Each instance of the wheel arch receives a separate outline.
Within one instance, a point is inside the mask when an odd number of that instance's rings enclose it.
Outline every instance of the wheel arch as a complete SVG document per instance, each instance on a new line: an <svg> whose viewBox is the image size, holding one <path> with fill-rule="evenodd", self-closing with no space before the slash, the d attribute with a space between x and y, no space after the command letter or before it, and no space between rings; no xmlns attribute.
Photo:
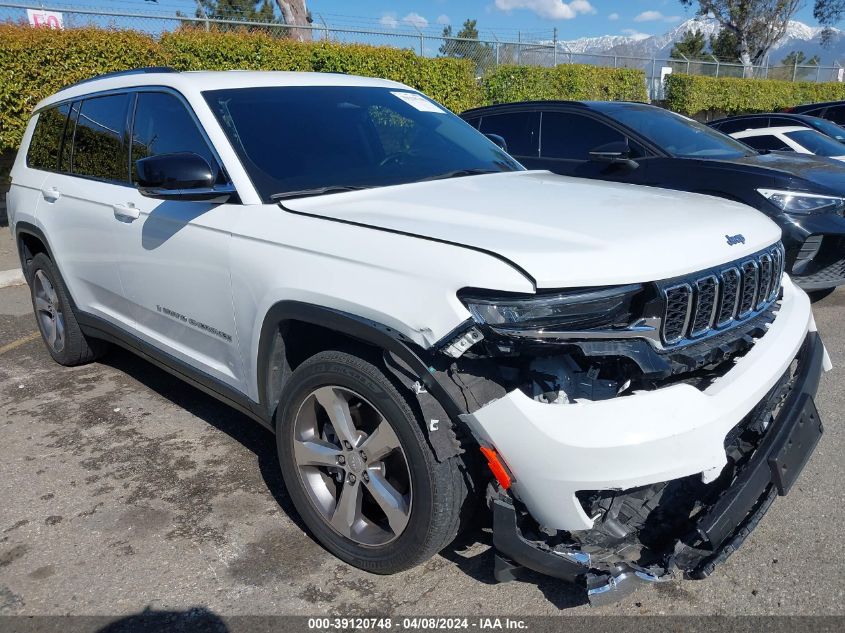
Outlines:
<svg viewBox="0 0 845 633"><path fill-rule="evenodd" d="M385 370L415 396L424 420L438 420L441 424L426 424L424 430L439 460L445 459L461 452L452 427L460 422L458 416L465 411L435 374L439 360L427 350L421 348L394 329L374 321L328 307L303 302L286 300L275 303L265 315L261 329L256 370L258 393L263 412L272 423L289 375L300 363L319 351L342 348L350 345L368 348L381 356Z"/></svg>
<svg viewBox="0 0 845 633"><path fill-rule="evenodd" d="M46 254L51 260L58 267L48 240L43 231L36 226L28 222L20 221L15 224L15 239L22 270L28 284L30 281L28 271L28 263L37 254L42 252Z"/></svg>

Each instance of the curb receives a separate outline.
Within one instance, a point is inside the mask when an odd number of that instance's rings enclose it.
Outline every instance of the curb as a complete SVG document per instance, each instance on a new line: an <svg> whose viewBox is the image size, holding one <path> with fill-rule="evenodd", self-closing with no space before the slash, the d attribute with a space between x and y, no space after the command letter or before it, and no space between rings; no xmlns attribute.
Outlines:
<svg viewBox="0 0 845 633"><path fill-rule="evenodd" d="M23 285L25 281L22 271L19 269L11 269L13 270L0 271L0 288Z"/></svg>

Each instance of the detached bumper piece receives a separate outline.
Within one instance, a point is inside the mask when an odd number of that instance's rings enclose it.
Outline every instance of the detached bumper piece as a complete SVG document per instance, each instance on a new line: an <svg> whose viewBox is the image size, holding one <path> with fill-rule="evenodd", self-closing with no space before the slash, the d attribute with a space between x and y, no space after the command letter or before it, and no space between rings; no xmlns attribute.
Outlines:
<svg viewBox="0 0 845 633"><path fill-rule="evenodd" d="M615 602L640 586L671 579L670 567L678 567L687 578L702 579L710 575L718 565L737 549L756 526L777 496L787 494L797 479L823 433L822 423L813 401L822 368L824 348L817 333L810 331L798 357L798 368L793 385L760 444L729 487L717 501L696 517L693 529L687 535L679 534L674 552L669 554L666 574L658 576L625 564L610 567L595 564L590 555L562 539L556 544L546 537L527 538L521 524L530 522L527 513L511 500L500 497L493 501L493 542L495 550L495 579L501 583L517 579L521 568L527 568L546 575L582 585L591 604L597 605Z"/></svg>
<svg viewBox="0 0 845 633"><path fill-rule="evenodd" d="M495 551L494 566L494 576L497 582L507 582L519 579L520 570L525 568L569 582L583 585L591 606L598 606L615 603L642 585L666 580L623 565L618 565L608 572L598 572L592 568L589 554L557 547L553 548L540 541L527 540L519 528L517 512L513 505L498 498L493 504L493 539Z"/></svg>

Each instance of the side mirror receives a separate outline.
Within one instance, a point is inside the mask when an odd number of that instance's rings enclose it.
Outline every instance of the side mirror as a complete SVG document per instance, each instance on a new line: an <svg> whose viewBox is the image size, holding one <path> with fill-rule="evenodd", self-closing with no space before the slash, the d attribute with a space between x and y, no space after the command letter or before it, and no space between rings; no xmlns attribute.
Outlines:
<svg viewBox="0 0 845 633"><path fill-rule="evenodd" d="M144 196L163 200L212 201L224 202L236 193L231 185L216 185L217 173L204 158L194 153L185 152L156 155L136 161L138 190Z"/></svg>
<svg viewBox="0 0 845 633"><path fill-rule="evenodd" d="M508 151L508 147L505 138L500 135L491 133L485 133L485 136L494 143L506 152Z"/></svg>
<svg viewBox="0 0 845 633"><path fill-rule="evenodd" d="M626 139L625 141L616 141L600 146L589 152L590 160L615 165L619 165L624 166L630 169L635 169L639 166L638 163L630 158L630 148Z"/></svg>

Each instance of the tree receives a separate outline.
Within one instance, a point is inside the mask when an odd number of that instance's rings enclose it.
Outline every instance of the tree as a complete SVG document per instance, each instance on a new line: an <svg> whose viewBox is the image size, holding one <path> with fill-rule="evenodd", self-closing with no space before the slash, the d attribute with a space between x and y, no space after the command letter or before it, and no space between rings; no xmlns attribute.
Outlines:
<svg viewBox="0 0 845 633"><path fill-rule="evenodd" d="M799 66L804 65L817 66L820 62L820 58L817 54L808 60L804 52L800 51L792 51L781 61L781 65L786 66Z"/></svg>
<svg viewBox="0 0 845 633"><path fill-rule="evenodd" d="M478 71L484 71L492 62L494 54L492 48L489 44L478 41L479 37L477 26L477 20L467 19L463 24L462 28L454 37L451 24L444 26L442 33L443 42L439 50L441 56L463 59L469 59L475 62Z"/></svg>
<svg viewBox="0 0 845 633"><path fill-rule="evenodd" d="M311 24L313 20L310 12L306 6L306 0L276 0L276 3L281 13L284 23L288 25L303 26L307 26ZM291 29L291 36L300 41L309 41L311 38L311 29L305 28L300 29Z"/></svg>
<svg viewBox="0 0 845 633"><path fill-rule="evenodd" d="M822 34L822 44L828 44L833 34L832 26L842 20L845 10L845 0L815 0L814 5L814 16L822 26L826 27Z"/></svg>
<svg viewBox="0 0 845 633"><path fill-rule="evenodd" d="M196 17L213 19L270 22L276 21L273 6L269 0L197 0Z"/></svg>
<svg viewBox="0 0 845 633"><path fill-rule="evenodd" d="M688 6L698 5L698 15L711 15L722 27L736 36L738 57L745 68L745 73L750 75L753 65L762 61L774 44L778 42L785 34L790 20L801 6L801 0L680 0L681 4ZM836 2L845 2L845 0L831 0ZM822 2L830 2L830 0L816 0Z"/></svg>
<svg viewBox="0 0 845 633"><path fill-rule="evenodd" d="M704 36L700 30L687 30L681 40L675 43L670 53L670 58L677 59L700 60L708 57L706 49L706 41Z"/></svg>
<svg viewBox="0 0 845 633"><path fill-rule="evenodd" d="M711 35L709 40L711 52L719 61L729 63L740 63L739 45L737 35L733 32L722 28L716 36Z"/></svg>

